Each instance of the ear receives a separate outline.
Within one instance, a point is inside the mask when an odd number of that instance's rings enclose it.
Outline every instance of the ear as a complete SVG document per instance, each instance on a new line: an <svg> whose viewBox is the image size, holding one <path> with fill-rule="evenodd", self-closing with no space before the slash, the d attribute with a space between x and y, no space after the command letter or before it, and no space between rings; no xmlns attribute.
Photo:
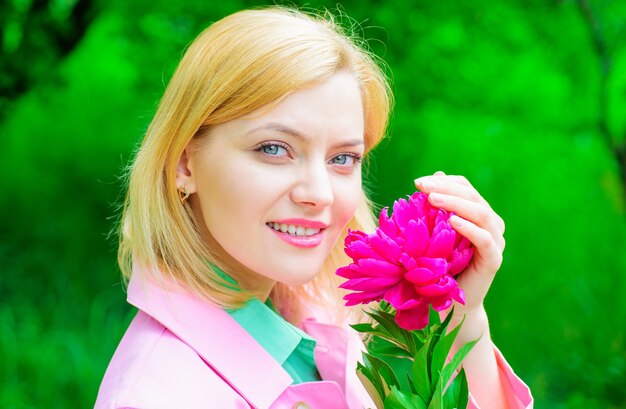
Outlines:
<svg viewBox="0 0 626 409"><path fill-rule="evenodd" d="M193 148L194 146L193 141L190 141L182 152L177 165L176 186L179 188L184 185L189 193L195 193L196 189L195 180L193 172Z"/></svg>

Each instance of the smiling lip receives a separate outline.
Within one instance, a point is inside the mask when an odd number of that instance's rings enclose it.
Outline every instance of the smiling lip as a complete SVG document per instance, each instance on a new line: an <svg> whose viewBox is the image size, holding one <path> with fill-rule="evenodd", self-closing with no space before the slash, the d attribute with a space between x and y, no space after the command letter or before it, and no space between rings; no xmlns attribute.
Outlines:
<svg viewBox="0 0 626 409"><path fill-rule="evenodd" d="M290 225L301 226L305 228L314 228L325 229L328 225L322 222L311 220L304 219L300 218L293 218L289 219L277 220L271 221L274 223Z"/></svg>
<svg viewBox="0 0 626 409"><path fill-rule="evenodd" d="M292 235L288 233L283 233L282 231L278 231L273 228L268 226L269 229L281 239L287 243L297 247L306 248L311 248L320 245L323 240L324 236L324 232L322 229L320 232L310 236L300 236Z"/></svg>
<svg viewBox="0 0 626 409"><path fill-rule="evenodd" d="M298 236L276 230L272 227L268 226L269 229L281 239L291 245L302 248L311 248L320 245L324 238L324 229L329 226L323 222L299 218L289 218L291 219L276 220L269 223L273 223L300 226L306 228L312 228L321 229L320 232L310 236Z"/></svg>

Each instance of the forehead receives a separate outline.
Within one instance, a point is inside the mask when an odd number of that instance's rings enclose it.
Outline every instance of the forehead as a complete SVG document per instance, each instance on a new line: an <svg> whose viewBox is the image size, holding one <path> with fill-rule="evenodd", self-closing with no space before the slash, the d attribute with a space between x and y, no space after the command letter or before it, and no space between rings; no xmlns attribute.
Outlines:
<svg viewBox="0 0 626 409"><path fill-rule="evenodd" d="M308 88L295 91L275 103L272 103L238 119L241 127L248 131L263 127L276 129L282 126L292 129L300 130L304 133L322 134L326 136L334 136L339 135L351 138L358 138L363 139L364 127L363 104L359 84L352 74L345 72L338 72L323 82Z"/></svg>

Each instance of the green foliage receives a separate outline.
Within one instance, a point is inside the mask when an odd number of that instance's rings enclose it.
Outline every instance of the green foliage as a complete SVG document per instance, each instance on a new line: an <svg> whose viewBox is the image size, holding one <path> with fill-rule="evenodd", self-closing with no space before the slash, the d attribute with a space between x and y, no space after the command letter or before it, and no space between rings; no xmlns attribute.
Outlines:
<svg viewBox="0 0 626 409"><path fill-rule="evenodd" d="M463 408L467 406L468 388L464 370L455 378L454 373L478 340L465 344L451 357L450 362L446 364L451 348L463 322L453 329L447 330L455 309L449 312L445 320L441 323L438 313L431 308L428 326L421 330L408 331L400 327L395 321L395 313L387 302L382 301L377 309L365 312L374 320L375 324L356 324L351 326L357 331L366 334L366 341L367 352L363 352L363 364L357 363L357 369L361 379L366 378L364 382L374 401L383 403L384 408L440 409L449 408Z"/></svg>
<svg viewBox="0 0 626 409"><path fill-rule="evenodd" d="M626 258L626 228L624 206L624 181L606 136L617 143L626 135L626 1L459 1L352 0L342 2L343 11L360 23L373 51L384 58L391 68L396 102L388 139L376 148L365 182L380 207L414 191L413 179L439 170L465 176L506 222L504 262L486 300L493 338L519 376L529 384L540 408L626 408ZM7 408L56 407L80 408L92 406L107 364L133 313L126 303L115 261L115 239L108 239L122 195L124 169L149 122L166 83L187 44L205 25L241 8L261 4L242 0L225 2L140 0L101 2L82 38L65 54L55 49L42 26L30 28L40 52L18 50L27 40L24 17L35 2L14 0L2 4L2 67L14 67L28 77L29 88L11 101L2 102L0 204L0 261L0 401ZM48 19L56 26L69 18L75 1L50 2ZM388 361L401 367L397 345L378 342ZM578 5L588 2L597 22L594 31ZM0 79L6 87L18 78L3 70ZM307 2L308 7L335 7L336 1ZM595 38L607 46L602 58ZM413 337L415 349L424 341Z"/></svg>

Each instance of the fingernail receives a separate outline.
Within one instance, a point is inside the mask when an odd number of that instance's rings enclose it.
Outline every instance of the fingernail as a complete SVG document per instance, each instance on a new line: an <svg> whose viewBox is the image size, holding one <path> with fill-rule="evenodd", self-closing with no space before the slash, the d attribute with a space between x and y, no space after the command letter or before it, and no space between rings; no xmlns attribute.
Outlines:
<svg viewBox="0 0 626 409"><path fill-rule="evenodd" d="M440 204L443 203L443 196L439 194L435 193L431 193L429 196L431 198L432 202L436 204Z"/></svg>
<svg viewBox="0 0 626 409"><path fill-rule="evenodd" d="M426 180L421 183L421 185L422 187L427 190L433 190L435 187L436 189L436 183L432 181Z"/></svg>

